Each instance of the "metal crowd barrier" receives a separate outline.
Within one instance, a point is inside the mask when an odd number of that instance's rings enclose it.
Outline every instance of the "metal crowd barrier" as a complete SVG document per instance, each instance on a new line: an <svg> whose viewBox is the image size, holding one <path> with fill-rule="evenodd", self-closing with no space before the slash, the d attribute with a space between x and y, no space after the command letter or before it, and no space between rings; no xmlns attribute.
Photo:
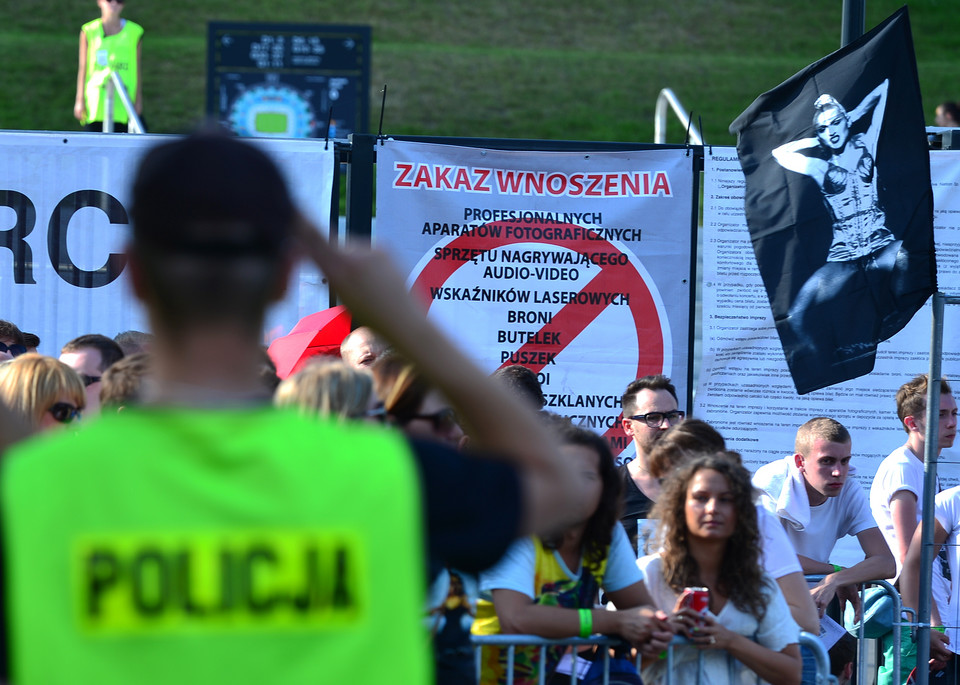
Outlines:
<svg viewBox="0 0 960 685"><path fill-rule="evenodd" d="M603 685L609 685L609 671L610 661L609 648L626 645L618 638L596 635L586 638L575 638L549 639L531 635L506 634L496 635L471 635L471 641L475 647L475 661L477 681L480 681L482 661L482 651L484 646L507 647L507 657L506 680L507 685L514 685L514 666L515 650L518 645L531 646L540 646L540 664L546 663L546 647L562 645L567 646L601 646L608 649L603 649ZM539 685L545 685L547 674L545 668L539 668ZM577 684L577 670L574 663L570 676L571 685ZM639 655L636 663L639 668Z"/></svg>
<svg viewBox="0 0 960 685"><path fill-rule="evenodd" d="M609 685L610 671L610 659L609 648L626 645L621 639L599 635L583 638L548 639L531 635L505 634L507 635L472 635L471 640L475 648L475 661L477 681L480 682L482 659L482 651L485 646L507 647L506 685L514 685L514 666L515 650L517 646L538 646L540 650L540 664L546 663L546 647L561 645L568 646L603 646L603 685ZM836 685L837 681L836 677L830 674L830 663L828 653L817 636L801 631L799 645L808 647L814 654L817 665L816 681L818 685ZM666 660L667 664L665 685L700 685L703 653L699 654L698 659L701 665L698 669L698 677L695 684L675 682L673 671L674 658L673 653L675 646L689 644L688 640L681 636L675 636L666 652ZM538 678L539 685L546 685L547 670L541 667ZM578 681L575 663L570 672L570 684L575 685ZM640 657L638 653L635 665L639 673L640 669ZM758 675L757 682L761 682Z"/></svg>
<svg viewBox="0 0 960 685"><path fill-rule="evenodd" d="M121 79L116 71L110 69L106 80L103 86L106 92L103 122L103 132L112 133L114 129L114 95L118 97L128 116L128 124L127 129L128 133L137 134L145 133L142 122L136 112L134 104Z"/></svg>
<svg viewBox="0 0 960 685"><path fill-rule="evenodd" d="M870 580L860 584L860 594L861 610L863 610L866 600L866 591L869 586L879 586L886 590L887 595L891 597L893 604L893 615L900 620L893 620L893 672L895 678L899 678L901 659L900 649L902 628L912 629L917 626L915 619L917 613L912 609L903 607L899 593L889 582L883 579ZM867 683L866 674L868 641L864 634L865 628L863 619L861 620L858 629L857 639L858 643L857 658L857 683ZM822 581L825 576L821 575L805 575L806 580L816 582ZM909 614L914 618L905 620L903 614Z"/></svg>

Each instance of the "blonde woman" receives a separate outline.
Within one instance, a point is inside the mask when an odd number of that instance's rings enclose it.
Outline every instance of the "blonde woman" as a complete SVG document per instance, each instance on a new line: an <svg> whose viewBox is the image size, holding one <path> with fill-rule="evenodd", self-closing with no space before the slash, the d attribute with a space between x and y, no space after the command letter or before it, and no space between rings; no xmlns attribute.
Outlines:
<svg viewBox="0 0 960 685"><path fill-rule="evenodd" d="M382 417L383 411L381 406L378 413L377 398L373 391L373 377L369 372L352 367L342 360L317 360L281 382L274 395L274 404L278 407L299 407L301 413L335 417L341 421L366 418L376 419L378 415Z"/></svg>
<svg viewBox="0 0 960 685"><path fill-rule="evenodd" d="M79 419L85 406L85 393L83 383L77 373L70 367L56 359L38 354L24 354L0 365L0 399L34 431L44 431L63 426Z"/></svg>

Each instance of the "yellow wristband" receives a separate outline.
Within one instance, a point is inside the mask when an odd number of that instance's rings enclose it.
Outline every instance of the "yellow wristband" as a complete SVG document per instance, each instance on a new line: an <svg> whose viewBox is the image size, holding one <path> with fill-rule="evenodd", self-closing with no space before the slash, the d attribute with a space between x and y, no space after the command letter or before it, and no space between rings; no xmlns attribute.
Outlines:
<svg viewBox="0 0 960 685"><path fill-rule="evenodd" d="M590 609L581 608L579 609L580 631L580 638L588 638L592 633L592 613Z"/></svg>

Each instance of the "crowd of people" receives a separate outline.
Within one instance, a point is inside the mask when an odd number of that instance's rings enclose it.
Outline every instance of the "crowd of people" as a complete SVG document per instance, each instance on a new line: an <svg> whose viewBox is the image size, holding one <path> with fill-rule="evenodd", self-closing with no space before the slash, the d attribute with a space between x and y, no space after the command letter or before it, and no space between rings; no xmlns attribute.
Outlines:
<svg viewBox="0 0 960 685"><path fill-rule="evenodd" d="M641 655L643 683L666 682L666 649L673 648L673 682L739 683L746 677L781 684L815 682L812 656L799 646L800 629L817 634L838 603L858 604L858 583L899 576L905 602L916 602L926 377L904 384L896 399L907 442L883 462L868 497L850 477L851 435L838 421L818 416L799 427L793 454L750 474L716 429L682 410L671 379L653 375L629 382L622 399L622 428L633 441L636 457L619 468L603 438L547 411L536 375L519 365L485 374L432 325L384 254L330 246L296 209L278 170L262 151L220 133L204 132L160 145L145 156L134 180L129 267L134 290L148 310L152 333L88 334L64 343L58 358L41 355L14 322L0 321L0 505L4 675L17 683L89 682L477 682L470 634L534 634L549 638L618 635ZM322 270L361 326L344 339L339 358L318 358L282 380L259 342L265 309L282 295L294 260L306 258ZM535 683L543 672L554 678L566 650L556 646L545 651L518 649L513 661L514 683ZM935 620L951 627L958 559L949 553L934 588ZM936 542L955 546L960 489L938 495ZM939 448L952 446L958 412L948 384L942 384ZM845 569L829 562L837 539L856 535L865 559ZM480 682L495 683L505 679L506 649L484 648ZM835 674L849 680L853 658L849 635L831 645ZM933 657L951 662L957 640L949 630L933 646ZM907 671L918 660L908 636L899 647Z"/></svg>

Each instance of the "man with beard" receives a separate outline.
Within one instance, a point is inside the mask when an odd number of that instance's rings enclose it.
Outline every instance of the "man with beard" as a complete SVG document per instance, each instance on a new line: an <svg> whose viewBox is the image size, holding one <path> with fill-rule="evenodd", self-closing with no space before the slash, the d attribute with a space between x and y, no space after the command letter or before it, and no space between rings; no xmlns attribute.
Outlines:
<svg viewBox="0 0 960 685"><path fill-rule="evenodd" d="M647 519L648 512L659 495L660 489L659 479L650 474L648 459L650 451L657 440L673 425L683 420L685 413L679 409L676 389L669 378L661 374L644 376L628 385L622 397L623 418L622 422L624 433L632 438L636 452L636 457L619 468L623 479L624 506L621 520L635 550L638 550L639 519ZM646 554L643 545L639 545L639 555Z"/></svg>

